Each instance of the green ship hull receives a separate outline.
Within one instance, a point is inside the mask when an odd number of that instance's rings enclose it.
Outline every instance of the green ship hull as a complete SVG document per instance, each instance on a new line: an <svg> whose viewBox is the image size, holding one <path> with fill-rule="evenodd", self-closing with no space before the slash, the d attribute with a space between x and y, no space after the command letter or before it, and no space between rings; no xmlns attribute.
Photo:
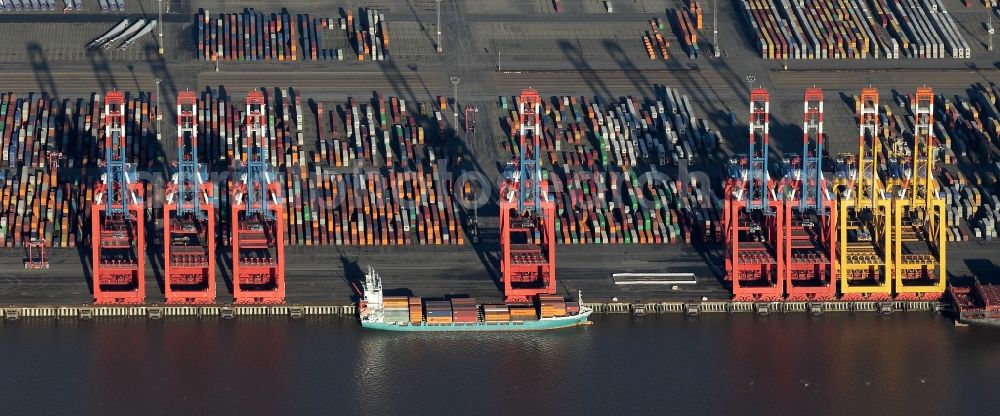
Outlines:
<svg viewBox="0 0 1000 416"><path fill-rule="evenodd" d="M470 331L533 331L558 329L571 327L587 323L592 310L587 309L576 315L553 318L544 318L534 321L490 322L479 321L474 323L429 324L425 322L419 324L375 322L365 320L361 322L363 328L378 330L409 332L447 332Z"/></svg>

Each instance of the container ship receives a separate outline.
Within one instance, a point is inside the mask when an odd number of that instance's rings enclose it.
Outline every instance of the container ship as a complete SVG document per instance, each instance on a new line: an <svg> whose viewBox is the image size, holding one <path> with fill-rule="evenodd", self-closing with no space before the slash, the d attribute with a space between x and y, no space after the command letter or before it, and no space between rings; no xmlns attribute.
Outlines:
<svg viewBox="0 0 1000 416"><path fill-rule="evenodd" d="M949 290L955 307L957 325L967 325L1000 327L1000 286L989 284L983 284L975 277L969 285L952 285Z"/></svg>
<svg viewBox="0 0 1000 416"><path fill-rule="evenodd" d="M539 296L537 304L477 304L475 298L455 298L445 301L423 301L420 297L402 296L383 296L381 277L369 265L359 307L360 320L363 328L382 330L420 332L443 331L529 331L559 329L589 324L588 319L593 310L580 304L579 295L577 301L568 301L558 296Z"/></svg>

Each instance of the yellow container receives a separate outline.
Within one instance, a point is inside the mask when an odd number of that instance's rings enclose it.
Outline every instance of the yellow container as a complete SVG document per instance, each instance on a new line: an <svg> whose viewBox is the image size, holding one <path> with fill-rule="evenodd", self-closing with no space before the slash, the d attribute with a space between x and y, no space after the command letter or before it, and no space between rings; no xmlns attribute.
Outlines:
<svg viewBox="0 0 1000 416"><path fill-rule="evenodd" d="M452 323L452 318L450 317L428 317L427 319L427 323L432 324L448 324Z"/></svg>

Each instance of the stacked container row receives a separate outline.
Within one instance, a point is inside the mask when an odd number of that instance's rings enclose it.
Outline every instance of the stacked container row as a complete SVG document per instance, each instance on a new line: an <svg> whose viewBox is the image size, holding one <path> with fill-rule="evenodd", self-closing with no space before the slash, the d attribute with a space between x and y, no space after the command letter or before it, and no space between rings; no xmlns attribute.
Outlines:
<svg viewBox="0 0 1000 416"><path fill-rule="evenodd" d="M224 13L215 18L211 17L207 10L201 10L196 17L197 33L197 59L202 60L215 61L219 60L234 61L268 60L295 61L299 59L299 47L298 30L291 15L286 11L267 14L248 9L240 13Z"/></svg>
<svg viewBox="0 0 1000 416"><path fill-rule="evenodd" d="M287 242L291 245L356 244L361 245L436 244L463 244L458 208L454 201L452 180L441 177L434 148L424 146L423 127L416 124L417 113L408 114L405 103L395 98L386 101L379 94L368 103L362 104L353 99L333 113L324 112L322 103L316 103L317 151L306 151L301 99L288 90L277 90L267 95L265 119L269 140L265 147L268 160L280 175L286 202ZM202 157L216 171L230 171L236 161L246 160L249 144L244 136L245 111L229 97L207 90L203 94L198 119L206 142L200 146ZM342 172L328 170L339 166L389 168L385 173L377 170ZM221 207L228 203L226 189L220 189ZM223 229L224 241L228 231Z"/></svg>
<svg viewBox="0 0 1000 416"><path fill-rule="evenodd" d="M357 218L356 223L374 234L374 244L464 244L459 222L459 211L454 199L454 181L440 176L439 165L447 159L438 155L440 147L427 145L432 143L439 144L443 122L439 112L435 112L435 121L428 120L427 106L417 105L418 111L410 111L405 100L376 94L369 100L362 101L352 98L342 105L316 104L317 152L312 154L314 165L334 168L370 168L364 171L329 173L323 176L320 191L331 203L325 207L335 218L327 223L341 241L355 241L347 232L358 227L339 227L342 222L335 219ZM425 134L426 123L434 123L434 134ZM359 244L373 244L362 237ZM385 169L381 173L371 168Z"/></svg>
<svg viewBox="0 0 1000 416"><path fill-rule="evenodd" d="M0 0L0 12L29 11L34 11L41 10L46 11L57 10L56 0ZM82 0L62 0L63 6L62 11L82 10ZM124 1L120 0L121 8L124 9ZM104 3L102 1L102 10L108 11L103 7ZM115 2L115 7L119 4Z"/></svg>
<svg viewBox="0 0 1000 416"><path fill-rule="evenodd" d="M98 95L91 99L57 100L33 94L21 98L13 94L0 94L0 129L2 142L0 164L3 168L0 195L0 238L4 247L16 247L32 240L41 240L51 247L73 247L86 241L84 230L90 214L89 205L93 198L94 185L103 172L97 161L103 157L103 127L100 121L101 101ZM155 112L150 94L142 94L127 100L125 109L126 125L130 146L127 158L141 169L149 165L136 162L155 160L161 152L156 144L152 128ZM152 187L150 183L144 190L144 196L151 196Z"/></svg>
<svg viewBox="0 0 1000 416"><path fill-rule="evenodd" d="M299 32L302 33L302 42L304 59L309 60L343 60L343 49L323 48L322 35L324 31L336 29L332 18L315 18L306 14L297 16L299 27Z"/></svg>
<svg viewBox="0 0 1000 416"><path fill-rule="evenodd" d="M952 241L961 241L973 238L991 240L997 237L997 229L1000 225L1000 198L997 194L1000 172L1000 124L1000 88L994 85L989 86L977 85L970 89L970 97L956 96L952 98L938 96L935 103L935 118L934 133L942 149L941 156L945 163L938 177L947 205L948 238Z"/></svg>
<svg viewBox="0 0 1000 416"><path fill-rule="evenodd" d="M705 127L704 121L694 117L688 99L666 87L663 100L644 103L632 97L623 98L619 103L605 105L598 99L561 97L545 106L543 121L544 136L542 142L543 176L551 185L550 198L556 202L557 218L555 229L557 242L565 244L610 243L662 243L697 240L713 241L719 233L720 203L703 184L693 179L683 182L664 173L667 167L691 163L697 158L696 152L708 152L716 148L719 136ZM509 109L508 125L513 126L518 114L501 97L501 106ZM507 144L508 151L517 155L517 144L512 135Z"/></svg>
<svg viewBox="0 0 1000 416"><path fill-rule="evenodd" d="M698 58L699 50L697 39L697 31L696 26L692 21L692 17L687 9L675 9L675 24L678 30L678 36L682 45L686 51L690 59Z"/></svg>
<svg viewBox="0 0 1000 416"><path fill-rule="evenodd" d="M877 10L883 22L888 22L894 37L902 43L909 56L923 58L943 58L949 55L953 58L971 58L971 52L968 44L957 25L940 0L870 0L874 9ZM887 8L892 11L892 17L886 12Z"/></svg>
<svg viewBox="0 0 1000 416"><path fill-rule="evenodd" d="M291 175L293 190L288 194L296 214L288 219L298 236L289 240L291 244L308 245L417 245L465 244L460 228L458 209L451 194L450 181L438 182L413 172L392 172L386 177L374 172L354 174L346 173L323 174L317 171L313 176L305 179Z"/></svg>
<svg viewBox="0 0 1000 416"><path fill-rule="evenodd" d="M125 11L125 0L98 0L99 5L102 12L119 11Z"/></svg>
<svg viewBox="0 0 1000 416"><path fill-rule="evenodd" d="M354 17L352 11L346 10L346 18L342 27L347 31L347 35L359 61L363 61L367 59L375 61L384 61L389 54L390 39L388 25L383 14L370 8L360 8L358 18Z"/></svg>
<svg viewBox="0 0 1000 416"><path fill-rule="evenodd" d="M861 0L826 0L805 2L800 0L740 0L745 16L756 36L763 59L828 59L899 58L901 54L916 58L944 58L946 49L956 58L969 58L968 46L950 15L939 0L867 0L867 4Z"/></svg>
<svg viewBox="0 0 1000 416"><path fill-rule="evenodd" d="M664 59L669 59L668 51L669 43L662 34L661 31L664 27L663 21L658 18L654 18L649 21L651 27L651 31L647 31L643 39L644 45L648 55L651 60L655 60L657 56L655 49L659 49L658 50Z"/></svg>

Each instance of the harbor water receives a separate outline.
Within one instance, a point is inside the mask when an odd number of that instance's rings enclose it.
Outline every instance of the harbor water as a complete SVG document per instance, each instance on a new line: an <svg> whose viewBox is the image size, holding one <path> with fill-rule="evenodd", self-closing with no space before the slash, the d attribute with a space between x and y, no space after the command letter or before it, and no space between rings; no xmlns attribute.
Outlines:
<svg viewBox="0 0 1000 416"><path fill-rule="evenodd" d="M910 312L883 316L871 314L704 315L697 317L670 315L640 317L595 315L592 326L537 333L395 333L362 330L356 321L335 317L290 320L279 318L242 318L231 320L180 318L153 320L128 318L68 319L27 319L0 322L0 359L3 363L0 392L5 414L240 414L495 415L604 414L988 414L1000 404L995 388L1000 382L1000 331L983 328L959 328L935 314Z"/></svg>

